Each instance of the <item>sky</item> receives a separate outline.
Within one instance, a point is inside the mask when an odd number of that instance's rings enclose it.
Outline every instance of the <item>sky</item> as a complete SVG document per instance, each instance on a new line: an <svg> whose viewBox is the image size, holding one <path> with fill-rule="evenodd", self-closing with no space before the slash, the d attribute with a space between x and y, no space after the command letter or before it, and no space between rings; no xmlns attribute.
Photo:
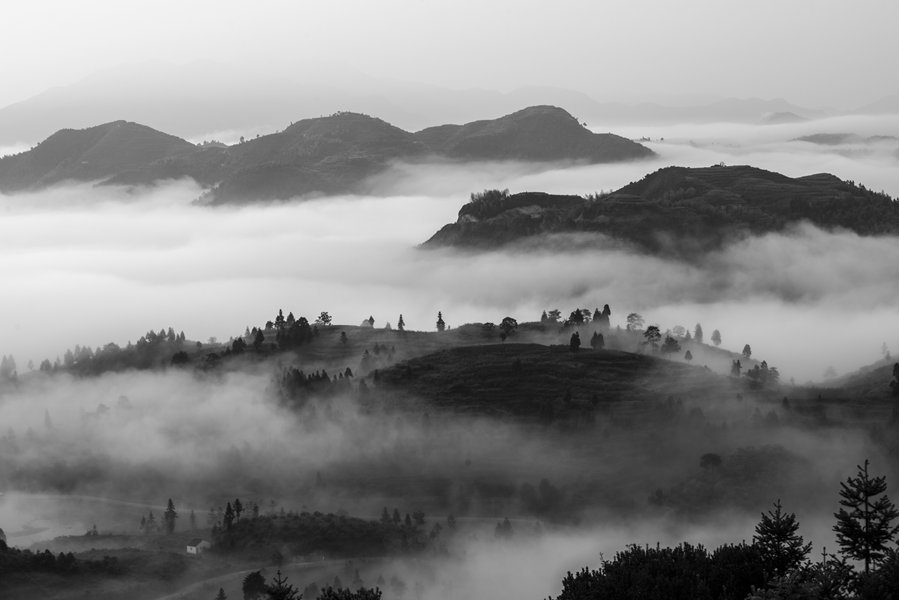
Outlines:
<svg viewBox="0 0 899 600"><path fill-rule="evenodd" d="M152 60L185 63L201 59L250 64L261 70L282 68L289 63L337 64L377 78L426 83L459 89L484 88L506 91L523 86L554 86L582 91L602 100L665 100L676 102L723 97L785 98L803 106L852 108L898 92L899 40L895 33L899 4L885 0L813 0L737 2L714 0L563 1L550 3L527 0L378 0L338 0L318 2L211 0L177 1L43 0L3 5L4 33L0 38L0 56L4 56L0 106L20 101L54 86L66 85L104 69Z"/></svg>

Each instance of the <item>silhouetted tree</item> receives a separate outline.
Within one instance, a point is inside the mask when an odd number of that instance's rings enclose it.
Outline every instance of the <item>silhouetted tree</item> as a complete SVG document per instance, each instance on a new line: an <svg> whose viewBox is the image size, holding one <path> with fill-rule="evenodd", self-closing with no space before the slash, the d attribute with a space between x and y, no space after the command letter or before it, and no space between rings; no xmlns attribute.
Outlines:
<svg viewBox="0 0 899 600"><path fill-rule="evenodd" d="M554 323L558 323L561 319L561 311L557 309L552 309L547 312L547 322Z"/></svg>
<svg viewBox="0 0 899 600"><path fill-rule="evenodd" d="M600 333L594 331L590 341L590 344L593 349L600 350L604 348L605 344L604 336Z"/></svg>
<svg viewBox="0 0 899 600"><path fill-rule="evenodd" d="M343 331L341 331L340 336L340 341L342 344L346 344L348 340L347 341L347 336L345 332Z"/></svg>
<svg viewBox="0 0 899 600"><path fill-rule="evenodd" d="M238 497L233 504L233 509L237 522L239 522L241 514L243 511L243 506Z"/></svg>
<svg viewBox="0 0 899 600"><path fill-rule="evenodd" d="M711 339L711 340L716 347L720 346L722 340L721 339L721 335L719 331L720 330L715 329L712 334Z"/></svg>
<svg viewBox="0 0 899 600"><path fill-rule="evenodd" d="M670 336L666 336L665 340L661 347L661 351L666 354L678 353L681 349L679 342L674 338Z"/></svg>
<svg viewBox="0 0 899 600"><path fill-rule="evenodd" d="M654 352L659 350L659 344L661 340L661 333L659 327L654 325L648 327L644 333L645 343L649 345Z"/></svg>
<svg viewBox="0 0 899 600"><path fill-rule="evenodd" d="M750 359L752 353L751 348L749 344L745 344L743 349L742 352L742 356L748 360L749 359Z"/></svg>
<svg viewBox="0 0 899 600"><path fill-rule="evenodd" d="M164 524L166 533L170 534L174 532L177 515L172 499L168 499L167 507L164 513Z"/></svg>
<svg viewBox="0 0 899 600"><path fill-rule="evenodd" d="M331 317L327 311L322 311L314 323L326 326L330 326L332 321Z"/></svg>
<svg viewBox="0 0 899 600"><path fill-rule="evenodd" d="M189 516L190 529L194 531L197 527L197 522L195 513L193 509L192 509Z"/></svg>
<svg viewBox="0 0 899 600"><path fill-rule="evenodd" d="M570 351L574 352L578 351L581 344L580 337L578 332L573 332L570 338Z"/></svg>
<svg viewBox="0 0 899 600"><path fill-rule="evenodd" d="M259 352L265 340L265 337L263 331L257 329L254 336L253 342L253 346L256 351Z"/></svg>
<svg viewBox="0 0 899 600"><path fill-rule="evenodd" d="M291 585L287 583L287 577L282 575L280 568L272 579L272 583L266 587L267 598L271 600L299 600L301 596L298 590Z"/></svg>
<svg viewBox="0 0 899 600"><path fill-rule="evenodd" d="M698 343L702 343L704 334L702 329L701 324L697 323L694 330L693 339Z"/></svg>
<svg viewBox="0 0 899 600"><path fill-rule="evenodd" d="M224 527L226 531L231 531L235 518L232 506L230 502L228 502L224 513L223 522Z"/></svg>
<svg viewBox="0 0 899 600"><path fill-rule="evenodd" d="M636 331L641 330L644 324L644 319L640 314L636 313L631 313L626 317L627 325L627 329L631 331Z"/></svg>
<svg viewBox="0 0 899 600"><path fill-rule="evenodd" d="M509 336L513 334L516 330L518 326L517 320L511 317L506 316L508 317L504 317L499 327L501 339L504 341Z"/></svg>
<svg viewBox="0 0 899 600"><path fill-rule="evenodd" d="M690 350L688 350L685 352L684 359L687 361L692 361L693 357L693 356Z"/></svg>
<svg viewBox="0 0 899 600"><path fill-rule="evenodd" d="M397 329L400 331L404 331L405 325L405 324L402 313L401 315L400 313L399 318L397 324Z"/></svg>
<svg viewBox="0 0 899 600"><path fill-rule="evenodd" d="M800 566L811 550L812 543L804 543L803 537L798 534L799 524L794 513L784 513L779 499L774 504L774 509L761 514L761 519L755 528L755 534L753 538L753 544L758 548L770 575L783 576L788 572Z"/></svg>
<svg viewBox="0 0 899 600"><path fill-rule="evenodd" d="M267 588L265 580L260 571L253 571L244 578L242 584L243 600L257 600L267 593Z"/></svg>
<svg viewBox="0 0 899 600"><path fill-rule="evenodd" d="M221 587L220 588L215 598L215 600L227 600L227 596L224 591Z"/></svg>
<svg viewBox="0 0 899 600"><path fill-rule="evenodd" d="M436 325L437 331L442 332L445 330L445 323L442 316L442 312L439 311L437 320Z"/></svg>
<svg viewBox="0 0 899 600"><path fill-rule="evenodd" d="M868 468L869 462L866 458L863 466L857 466L858 472L857 477L849 477L846 482L841 482L840 499L841 510L834 514L837 522L833 529L843 553L853 559L863 561L865 566L865 574L869 573L871 563L876 563L883 559L886 551L899 528L891 523L899 516L899 512L886 494L887 484L884 476L877 477L869 475Z"/></svg>
<svg viewBox="0 0 899 600"><path fill-rule="evenodd" d="M577 326L582 325L585 321L585 317L584 312L580 309L577 308L571 312L569 316L568 323L571 325Z"/></svg>

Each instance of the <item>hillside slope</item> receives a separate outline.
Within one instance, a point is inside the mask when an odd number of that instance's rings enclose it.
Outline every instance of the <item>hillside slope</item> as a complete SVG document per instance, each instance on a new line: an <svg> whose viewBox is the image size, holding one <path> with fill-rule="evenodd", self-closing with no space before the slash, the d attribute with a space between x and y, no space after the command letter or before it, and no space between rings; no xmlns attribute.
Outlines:
<svg viewBox="0 0 899 600"><path fill-rule="evenodd" d="M646 251L688 257L719 247L744 235L778 231L803 220L825 229L844 228L862 235L894 235L899 233L899 203L885 195L828 174L819 174L795 178L748 166L713 166L705 168L670 167L661 169L608 195L588 198L529 192L511 195L495 192L478 195L460 209L458 220L445 226L424 243L425 247L452 246L467 248L490 248L517 242L543 234L600 234L634 245Z"/></svg>
<svg viewBox="0 0 899 600"><path fill-rule="evenodd" d="M378 389L394 406L406 399L424 400L433 406L454 411L521 416L553 416L585 410L592 412L602 406L617 405L619 411L641 411L672 396L687 395L694 399L728 396L743 389L736 381L704 369L650 356L614 350L586 350L571 352L567 346L548 346L530 343L508 343L502 344L455 347L409 360L379 372Z"/></svg>
<svg viewBox="0 0 899 600"><path fill-rule="evenodd" d="M30 151L0 159L0 191L7 193L46 187L66 180L93 181L126 174L143 169L149 164L165 161L174 157L185 156L195 151L195 146L186 141L139 124L125 121L116 121L81 130L64 129L55 133Z"/></svg>

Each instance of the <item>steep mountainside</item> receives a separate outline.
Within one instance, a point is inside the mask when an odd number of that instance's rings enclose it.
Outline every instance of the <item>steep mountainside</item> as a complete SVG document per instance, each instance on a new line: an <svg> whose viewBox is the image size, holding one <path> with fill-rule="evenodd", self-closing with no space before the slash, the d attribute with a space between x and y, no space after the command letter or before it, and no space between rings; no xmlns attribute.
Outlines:
<svg viewBox="0 0 899 600"><path fill-rule="evenodd" d="M187 155L195 151L195 146L181 139L138 124L124 121L116 121L82 130L62 130L52 135L32 150L0 160L0 191L11 192L44 187L66 180L89 181L124 175L144 168L149 164Z"/></svg>
<svg viewBox="0 0 899 600"><path fill-rule="evenodd" d="M529 192L511 195L495 191L473 196L473 200L461 208L457 222L445 226L426 242L425 246L455 246L467 248L489 248L519 241L539 234L578 233L603 234L651 252L664 252L686 257L718 247L743 235L777 231L799 221L808 221L822 228L845 228L863 235L890 235L899 233L899 203L885 195L828 174L819 174L795 178L747 166L715 166L704 168L672 167L661 169L608 195L597 197L560 196Z"/></svg>
<svg viewBox="0 0 899 600"><path fill-rule="evenodd" d="M58 132L31 151L0 160L0 190L8 193L29 189L39 189L65 180L90 181L124 185L150 184L163 179L191 178L209 189L205 199L214 204L287 199L300 196L339 193L364 193L366 179L385 170L393 161L442 160L502 160L607 162L650 157L652 151L638 144L611 134L593 134L563 109L539 105L496 120L438 127L412 134L382 120L357 113L342 112L326 117L302 120L279 132L228 146L214 144L199 146L136 124L119 122L79 131L67 130Z"/></svg>

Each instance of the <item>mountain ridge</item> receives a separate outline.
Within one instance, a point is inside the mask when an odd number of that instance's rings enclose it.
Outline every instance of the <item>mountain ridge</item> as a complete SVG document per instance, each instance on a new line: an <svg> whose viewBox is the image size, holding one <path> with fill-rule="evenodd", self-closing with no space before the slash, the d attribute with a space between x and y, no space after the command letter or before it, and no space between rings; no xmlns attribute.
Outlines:
<svg viewBox="0 0 899 600"><path fill-rule="evenodd" d="M537 162L608 162L648 158L656 154L638 143L610 134L594 134L562 108L538 105L495 119L411 133L380 119L359 113L342 112L292 123L283 130L228 146L221 144L196 145L139 124L117 121L82 130L60 130L29 151L0 159L0 192L9 193L40 189L66 180L89 181L120 185L150 185L160 180L190 177L209 190L203 199L211 204L234 203L256 200L284 200L300 196L345 193L365 193L365 180L387 169L395 161L527 160ZM115 143L99 143L108 132L116 133Z"/></svg>

